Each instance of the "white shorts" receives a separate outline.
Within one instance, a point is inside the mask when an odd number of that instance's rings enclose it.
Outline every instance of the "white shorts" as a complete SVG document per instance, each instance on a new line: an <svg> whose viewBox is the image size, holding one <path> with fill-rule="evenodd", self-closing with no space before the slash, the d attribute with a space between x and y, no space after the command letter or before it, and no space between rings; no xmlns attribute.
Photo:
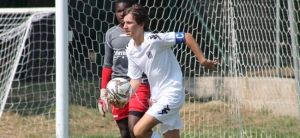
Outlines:
<svg viewBox="0 0 300 138"><path fill-rule="evenodd" d="M170 130L179 129L183 126L180 120L180 116L179 112L184 103L185 98L185 94L181 91L174 91L171 93L167 93L162 95L160 98L156 99L152 99L153 104L152 105L148 110L146 113L154 117L160 121L161 122L163 122L158 125L158 128L162 134Z"/></svg>

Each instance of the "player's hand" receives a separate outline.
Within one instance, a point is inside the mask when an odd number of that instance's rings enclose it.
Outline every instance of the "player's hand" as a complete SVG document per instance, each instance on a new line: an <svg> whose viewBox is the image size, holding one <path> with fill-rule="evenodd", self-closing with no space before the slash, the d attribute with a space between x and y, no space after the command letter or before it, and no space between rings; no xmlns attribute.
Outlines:
<svg viewBox="0 0 300 138"><path fill-rule="evenodd" d="M201 64L210 70L215 70L216 67L218 63L217 60L212 61L210 60L206 60Z"/></svg>
<svg viewBox="0 0 300 138"><path fill-rule="evenodd" d="M108 110L107 94L107 90L105 89L101 89L100 92L100 99L98 101L98 109L100 113L104 118L105 116L105 114Z"/></svg>
<svg viewBox="0 0 300 138"><path fill-rule="evenodd" d="M120 108L121 109L125 107L128 102L120 102L115 99L112 99L108 101L110 104L117 108Z"/></svg>

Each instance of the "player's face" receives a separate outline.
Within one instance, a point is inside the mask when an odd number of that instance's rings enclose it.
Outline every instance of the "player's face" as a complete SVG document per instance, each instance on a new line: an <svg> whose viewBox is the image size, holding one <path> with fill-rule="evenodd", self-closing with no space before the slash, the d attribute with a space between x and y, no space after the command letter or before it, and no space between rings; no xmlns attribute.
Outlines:
<svg viewBox="0 0 300 138"><path fill-rule="evenodd" d="M119 23L122 24L124 23L123 18L123 16L122 18L125 9L129 7L127 3L119 3L115 5L115 9L116 17Z"/></svg>
<svg viewBox="0 0 300 138"><path fill-rule="evenodd" d="M141 35L142 32L143 34L143 25L138 25L137 23L131 14L129 14L125 16L124 19L124 24L123 28L127 36L134 38L139 37L137 36Z"/></svg>

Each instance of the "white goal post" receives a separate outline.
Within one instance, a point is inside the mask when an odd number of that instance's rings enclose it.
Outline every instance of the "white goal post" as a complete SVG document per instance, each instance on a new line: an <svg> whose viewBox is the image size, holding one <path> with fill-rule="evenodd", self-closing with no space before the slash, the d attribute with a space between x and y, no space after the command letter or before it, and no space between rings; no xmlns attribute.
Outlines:
<svg viewBox="0 0 300 138"><path fill-rule="evenodd" d="M69 22L68 15L68 4L67 0L56 0L55 2L56 12L56 16L55 21L56 25L55 27L56 32L55 36L56 40L56 74L55 72L56 78L56 111L55 115L56 129L55 128L57 138L65 138L69 137L69 97L68 99L69 91L69 73L68 75L69 69L69 56L68 47L69 49L68 40L68 26Z"/></svg>
<svg viewBox="0 0 300 138"><path fill-rule="evenodd" d="M300 3L296 0L167 0L133 0L147 8L150 18L150 30L157 32L182 31L191 33L199 44L206 58L213 60L218 58L219 64L216 71L210 71L201 66L191 51L183 44L172 47L182 69L186 96L186 101L180 112L183 127L180 131L181 138L200 137L241 137L300 137L300 100L299 83ZM102 68L104 57L105 32L116 24L114 4L115 0L67 0L56 0L56 7L36 8L0 8L0 135L5 138L18 137L120 137L120 133L111 113L104 118L97 112L97 101L100 95L99 90L101 84ZM68 31L72 33L72 38L67 36Z"/></svg>

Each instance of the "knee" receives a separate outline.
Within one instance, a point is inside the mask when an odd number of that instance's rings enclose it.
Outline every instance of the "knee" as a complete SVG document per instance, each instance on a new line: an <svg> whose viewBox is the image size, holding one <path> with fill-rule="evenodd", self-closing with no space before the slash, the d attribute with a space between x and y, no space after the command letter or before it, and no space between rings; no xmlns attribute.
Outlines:
<svg viewBox="0 0 300 138"><path fill-rule="evenodd" d="M131 137L128 131L121 131L121 137L124 138L130 138Z"/></svg>

